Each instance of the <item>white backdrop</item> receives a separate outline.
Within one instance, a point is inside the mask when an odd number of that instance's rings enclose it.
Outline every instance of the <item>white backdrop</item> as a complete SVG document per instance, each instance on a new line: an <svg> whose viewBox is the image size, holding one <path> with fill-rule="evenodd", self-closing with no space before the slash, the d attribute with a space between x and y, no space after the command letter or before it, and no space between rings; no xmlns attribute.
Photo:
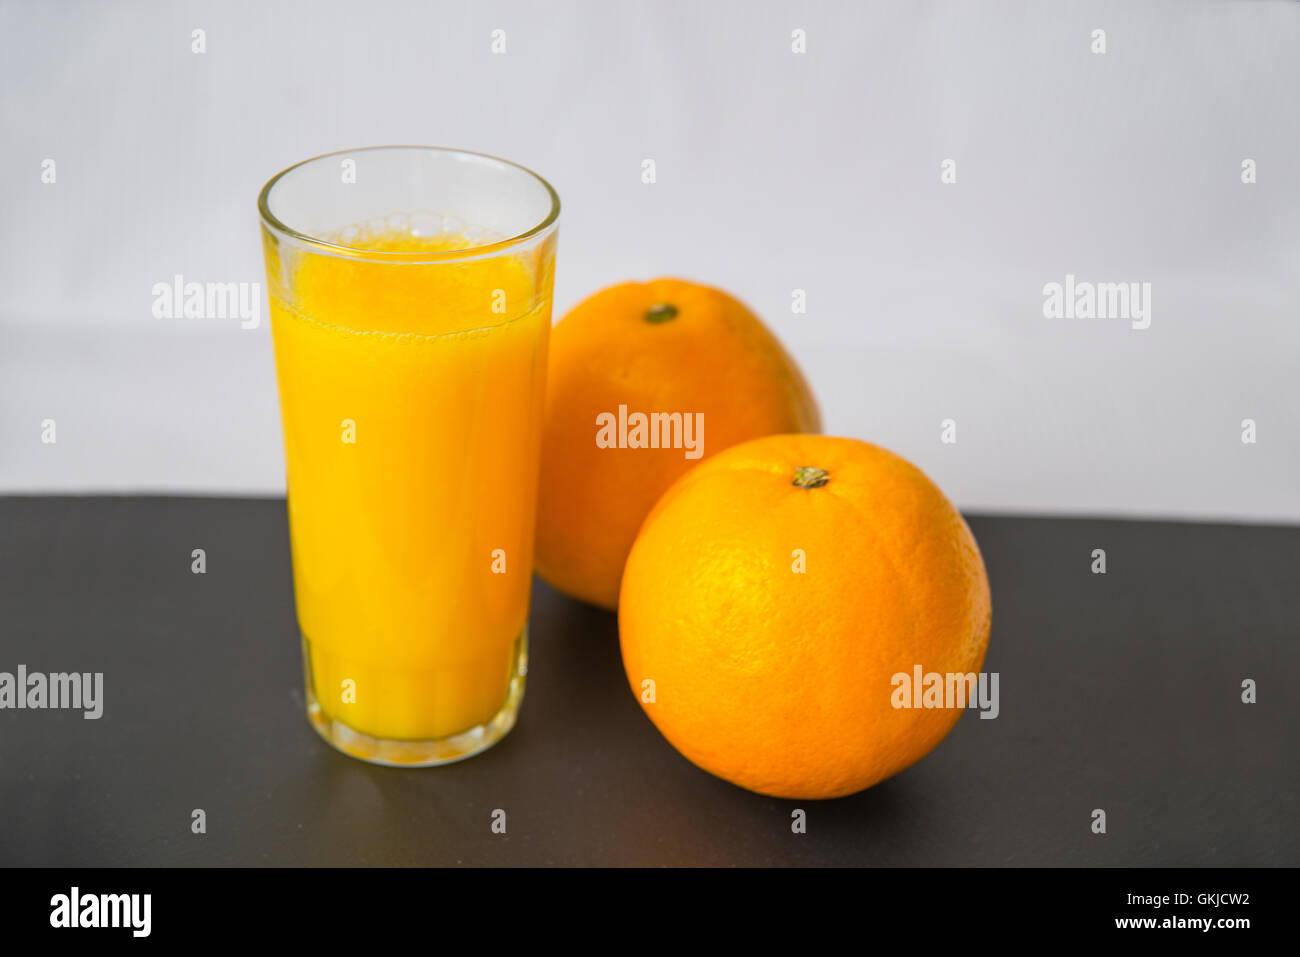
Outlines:
<svg viewBox="0 0 1300 957"><path fill-rule="evenodd" d="M916 461L965 509L1300 521L1300 237L1300 4L1284 2L1000 3L464 2L40 3L0 1L0 491L138 490L243 494L283 491L283 464L268 323L244 331L236 320L154 319L151 286L163 280L262 281L255 194L275 171L319 152L392 142L451 145L510 157L548 176L563 197L556 315L606 283L669 273L722 285L750 303L781 336L809 374L830 432L872 439ZM1151 282L1151 324L1043 317L1044 285L1079 280ZM807 314L792 313L792 289L806 289ZM956 444L940 442L943 419L956 421ZM645 158L656 160L657 183L640 182ZM1257 443L1241 442L1245 418L1257 422ZM1241 182L1245 159L1256 162L1257 183ZM205 30L206 53L192 53L193 30ZM41 442L45 419L56 421L56 443ZM795 29L806 31L806 53L791 51ZM956 183L940 181L946 159L955 161ZM1106 53L1092 53L1096 29L1105 30ZM55 160L55 182L42 182L45 159ZM507 52L490 49L499 28Z"/></svg>

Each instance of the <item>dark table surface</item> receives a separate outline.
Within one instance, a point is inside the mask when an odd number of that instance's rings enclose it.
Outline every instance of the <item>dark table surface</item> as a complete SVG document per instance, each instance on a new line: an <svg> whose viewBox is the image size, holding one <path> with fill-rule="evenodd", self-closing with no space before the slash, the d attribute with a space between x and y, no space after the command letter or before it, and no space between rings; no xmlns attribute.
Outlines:
<svg viewBox="0 0 1300 957"><path fill-rule="evenodd" d="M1300 650L1300 528L972 516L988 567L994 595L994 626L985 670L1000 672L1000 717L987 721L967 713L939 748L914 768L859 795L827 802L785 802L744 792L695 768L668 745L643 714L622 673L615 618L535 584L527 691L518 725L500 744L470 761L435 769L384 769L341 756L319 739L305 718L284 502L259 499L0 497L0 671L103 671L105 707L97 722L74 711L0 710L0 864L123 865L1292 865L1299 863ZM207 574L191 574L191 549L206 549ZM1091 574L1093 548L1106 549L1108 574ZM1244 678L1258 681L1258 704L1241 703ZM1107 834L1091 833L1092 809L1107 811ZM791 811L807 811L807 833L791 833ZM490 830L493 809L507 811L507 833ZM207 833L191 833L191 814L205 811Z"/></svg>

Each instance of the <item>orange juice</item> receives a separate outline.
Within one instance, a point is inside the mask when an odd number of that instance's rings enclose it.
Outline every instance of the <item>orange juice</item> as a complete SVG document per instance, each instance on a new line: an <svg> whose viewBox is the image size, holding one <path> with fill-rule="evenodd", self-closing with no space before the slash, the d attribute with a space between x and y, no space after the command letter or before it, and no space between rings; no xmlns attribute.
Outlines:
<svg viewBox="0 0 1300 957"><path fill-rule="evenodd" d="M471 732L518 703L525 666L537 467L550 317L553 242L525 251L437 261L437 255L485 241L446 231L417 234L410 221L391 217L382 229L351 228L326 240L361 252L358 256L266 245L270 282L271 318L285 443L295 590L313 717L385 741L429 741ZM385 253L405 257L381 262Z"/></svg>

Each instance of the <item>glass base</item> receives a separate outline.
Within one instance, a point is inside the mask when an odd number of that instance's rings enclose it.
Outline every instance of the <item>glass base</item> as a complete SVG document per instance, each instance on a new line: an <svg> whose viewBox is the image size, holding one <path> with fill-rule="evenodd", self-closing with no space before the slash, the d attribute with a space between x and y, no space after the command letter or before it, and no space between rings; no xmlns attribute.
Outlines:
<svg viewBox="0 0 1300 957"><path fill-rule="evenodd" d="M484 751L502 739L514 726L523 695L527 670L527 625L516 640L506 702L498 712L482 724L440 739L420 740L382 739L356 730L323 711L316 697L311 673L310 654L305 637L303 650L306 675L307 716L312 726L328 744L344 754L377 765L404 767L431 767L460 761Z"/></svg>

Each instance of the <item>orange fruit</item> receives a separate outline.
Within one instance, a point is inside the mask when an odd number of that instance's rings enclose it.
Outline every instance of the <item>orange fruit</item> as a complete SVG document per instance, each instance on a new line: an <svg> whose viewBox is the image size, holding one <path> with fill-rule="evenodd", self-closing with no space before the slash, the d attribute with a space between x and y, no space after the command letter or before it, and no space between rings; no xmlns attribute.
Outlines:
<svg viewBox="0 0 1300 957"><path fill-rule="evenodd" d="M746 442L708 459L673 485L648 516L632 549L623 578L619 615L622 654L628 680L649 717L671 744L699 767L745 788L776 797L811 799L849 795L900 772L929 753L957 722L961 708L895 707L895 675L979 673L985 655L991 622L991 595L979 548L960 513L918 468L883 448L852 439L810 435L777 435Z"/></svg>
<svg viewBox="0 0 1300 957"><path fill-rule="evenodd" d="M536 567L542 577L568 595L610 609L616 608L624 562L643 519L669 485L705 457L743 441L767 434L820 430L818 406L798 368L774 336L744 304L720 290L677 279L660 279L649 282L628 282L602 290L574 307L552 330L539 490ZM623 408L625 416L680 413L681 425L662 425L657 448L601 447L596 439ZM628 445L650 438L620 425L601 439L606 446L626 433ZM702 424L702 434L686 435L686 424ZM698 458L686 445L701 437Z"/></svg>

